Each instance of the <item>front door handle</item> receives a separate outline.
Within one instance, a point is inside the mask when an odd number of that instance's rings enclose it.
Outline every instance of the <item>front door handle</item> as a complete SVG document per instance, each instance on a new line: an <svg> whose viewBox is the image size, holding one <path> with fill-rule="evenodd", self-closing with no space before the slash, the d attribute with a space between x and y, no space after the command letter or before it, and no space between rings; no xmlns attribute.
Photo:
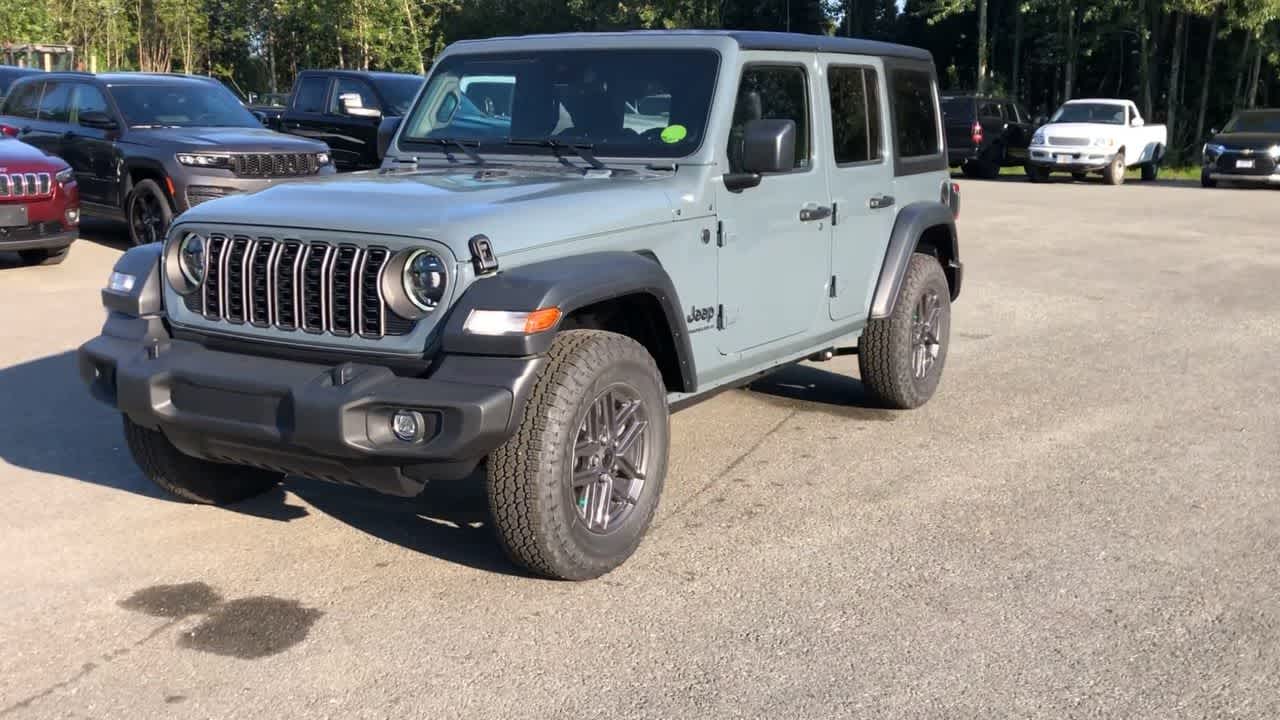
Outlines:
<svg viewBox="0 0 1280 720"><path fill-rule="evenodd" d="M868 201L868 205L870 209L874 210L887 208L893 206L895 202L895 198L893 196L885 195L880 195L876 196L872 196Z"/></svg>
<svg viewBox="0 0 1280 720"><path fill-rule="evenodd" d="M800 222L808 222L822 220L832 216L832 207L813 204L801 208L799 215Z"/></svg>

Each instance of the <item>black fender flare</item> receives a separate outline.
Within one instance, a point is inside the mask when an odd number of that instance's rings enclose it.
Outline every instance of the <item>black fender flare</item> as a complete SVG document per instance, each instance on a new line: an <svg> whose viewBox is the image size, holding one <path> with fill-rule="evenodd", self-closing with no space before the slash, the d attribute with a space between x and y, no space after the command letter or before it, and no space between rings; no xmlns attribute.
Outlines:
<svg viewBox="0 0 1280 720"><path fill-rule="evenodd" d="M167 181L170 175L162 162L151 158L139 157L129 159L124 163L121 194L120 199L122 212L126 209L133 190L134 183L132 177L134 170L144 170L161 178L160 186L173 211L177 213L178 199L171 194Z"/></svg>
<svg viewBox="0 0 1280 720"><path fill-rule="evenodd" d="M932 228L941 226L946 228L949 240L939 249L940 259L948 276L953 301L959 294L961 277L957 235L954 218L951 209L939 202L924 201L908 204L897 215L880 273L872 299L870 314L871 319L884 319L892 313L911 257L919 245L923 235Z"/></svg>
<svg viewBox="0 0 1280 720"><path fill-rule="evenodd" d="M636 294L649 295L661 306L677 358L684 392L696 389L696 374L690 338L678 295L668 273L653 256L636 252L603 251L523 265L478 279L468 287L451 310L442 332L441 349L446 354L517 356L539 355L547 352L556 334L556 329L531 335L481 336L464 333L464 324L472 310L480 309L528 312L542 308L558 307L564 317L579 309L604 301Z"/></svg>

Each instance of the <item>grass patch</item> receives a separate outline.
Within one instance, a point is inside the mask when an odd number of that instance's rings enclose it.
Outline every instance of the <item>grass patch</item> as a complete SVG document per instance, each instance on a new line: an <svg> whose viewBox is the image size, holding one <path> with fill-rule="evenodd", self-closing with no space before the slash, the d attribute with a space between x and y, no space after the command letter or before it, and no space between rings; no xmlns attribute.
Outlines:
<svg viewBox="0 0 1280 720"><path fill-rule="evenodd" d="M1201 168L1195 165L1172 167L1161 166L1159 173L1159 180L1199 180ZM1000 174L1008 176L1018 176L1025 177L1025 169L1019 166L1002 167ZM1126 170L1126 179L1140 179L1140 169L1135 167ZM1059 171L1054 174L1065 174L1065 171ZM1096 176L1097 172L1090 174Z"/></svg>

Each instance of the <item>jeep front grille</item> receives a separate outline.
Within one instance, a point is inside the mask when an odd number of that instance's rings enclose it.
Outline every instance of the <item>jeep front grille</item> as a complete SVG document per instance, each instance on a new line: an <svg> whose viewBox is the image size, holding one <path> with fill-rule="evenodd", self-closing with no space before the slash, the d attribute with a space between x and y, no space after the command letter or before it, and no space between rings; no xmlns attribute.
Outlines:
<svg viewBox="0 0 1280 720"><path fill-rule="evenodd" d="M202 288L186 297L187 308L209 320L344 337L359 336L372 339L411 332L414 322L398 316L388 308L382 293L382 276L391 254L387 248L237 235L210 234L207 243L208 266Z"/></svg>
<svg viewBox="0 0 1280 720"><path fill-rule="evenodd" d="M37 198L52 195L52 182L50 173L14 173L12 174L0 174L0 198Z"/></svg>
<svg viewBox="0 0 1280 720"><path fill-rule="evenodd" d="M319 171L320 164L316 153L240 153L231 155L231 167L236 176L261 178L276 177L291 177L313 175Z"/></svg>

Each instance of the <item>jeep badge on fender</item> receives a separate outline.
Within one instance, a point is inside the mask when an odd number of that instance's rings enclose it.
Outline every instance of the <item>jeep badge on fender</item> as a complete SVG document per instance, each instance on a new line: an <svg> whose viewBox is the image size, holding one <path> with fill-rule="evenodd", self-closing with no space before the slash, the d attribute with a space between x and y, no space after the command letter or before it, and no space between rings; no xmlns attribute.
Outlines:
<svg viewBox="0 0 1280 720"><path fill-rule="evenodd" d="M404 120L381 122L386 155L381 172L284 184L202 203L178 217L162 242L134 248L118 260L103 298L109 313L101 334L80 348L80 372L96 397L120 410L131 454L151 480L185 501L225 505L266 491L292 473L412 497L426 485L483 476L497 540L515 563L549 578L588 579L605 574L630 558L651 526L667 476L671 411L789 363L856 350L866 392L887 408L915 408L935 394L947 358L952 304L961 288L962 273L932 57L921 49L845 38L737 31L672 31L502 38L454 43L440 56Z"/></svg>

